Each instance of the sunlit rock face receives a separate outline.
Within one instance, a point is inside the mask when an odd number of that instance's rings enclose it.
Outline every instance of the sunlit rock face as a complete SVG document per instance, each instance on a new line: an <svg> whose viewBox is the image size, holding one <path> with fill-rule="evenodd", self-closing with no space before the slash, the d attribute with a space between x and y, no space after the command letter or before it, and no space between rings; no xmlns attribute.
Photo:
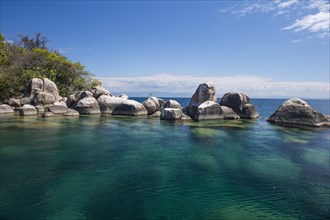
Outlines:
<svg viewBox="0 0 330 220"><path fill-rule="evenodd" d="M37 115L38 111L37 110L34 106L29 104L25 104L24 106L20 108L19 114L22 116L24 116Z"/></svg>
<svg viewBox="0 0 330 220"><path fill-rule="evenodd" d="M197 121L201 120L216 119L223 119L223 112L220 106L217 102L213 101L207 101L198 106L197 110L195 113L193 118L192 119Z"/></svg>
<svg viewBox="0 0 330 220"><path fill-rule="evenodd" d="M161 110L160 109L160 104L157 98L155 97L150 97L147 99L142 103L143 105L146 109L149 115L151 115L157 111Z"/></svg>
<svg viewBox="0 0 330 220"><path fill-rule="evenodd" d="M164 107L165 108L173 108L182 109L182 106L175 100L169 100L165 102Z"/></svg>
<svg viewBox="0 0 330 220"><path fill-rule="evenodd" d="M84 98L80 100L79 100L75 107L75 110L79 112L81 114L97 114L101 113L99 105L97 101L94 97L86 97L88 98Z"/></svg>
<svg viewBox="0 0 330 220"><path fill-rule="evenodd" d="M212 82L205 82L207 83L200 84L195 92L192 97L188 106L187 111L188 115L192 118L194 118L198 111L198 106L207 101L212 101L217 102L215 84Z"/></svg>
<svg viewBox="0 0 330 220"><path fill-rule="evenodd" d="M136 101L132 100L126 100L125 102L121 103L113 110L112 114L115 115L128 115L132 116L147 115L148 113L146 108L140 103Z"/></svg>
<svg viewBox="0 0 330 220"><path fill-rule="evenodd" d="M1 106L0 104L0 114L3 114L14 113L14 111L12 107L6 104L2 104Z"/></svg>
<svg viewBox="0 0 330 220"><path fill-rule="evenodd" d="M257 112L255 107L254 105L250 103L250 98L246 95L243 93L231 92L223 95L223 96L220 103L221 106L225 106L231 108L236 114L240 116L240 118L245 118L250 119L259 117L259 113Z"/></svg>
<svg viewBox="0 0 330 220"><path fill-rule="evenodd" d="M63 98L59 95L58 89L55 83L52 81L46 78L42 79L36 78L34 78L30 80L28 85L25 90L24 94L21 100L21 105L28 104L34 104L36 105L41 104L45 105L50 104L52 104L57 101L59 101Z"/></svg>
<svg viewBox="0 0 330 220"><path fill-rule="evenodd" d="M161 111L160 119L165 120L176 120L181 119L182 115L182 110L177 108L163 108Z"/></svg>
<svg viewBox="0 0 330 220"><path fill-rule="evenodd" d="M102 113L107 114L111 114L116 107L120 104L126 101L128 99L113 96L105 95L101 95L97 100L100 107L101 114Z"/></svg>
<svg viewBox="0 0 330 220"><path fill-rule="evenodd" d="M313 108L305 101L298 98L293 98L284 102L267 120L267 121L280 124L293 125L301 125L314 126L318 127L321 126L330 126L330 122L328 118L324 115L318 112Z"/></svg>

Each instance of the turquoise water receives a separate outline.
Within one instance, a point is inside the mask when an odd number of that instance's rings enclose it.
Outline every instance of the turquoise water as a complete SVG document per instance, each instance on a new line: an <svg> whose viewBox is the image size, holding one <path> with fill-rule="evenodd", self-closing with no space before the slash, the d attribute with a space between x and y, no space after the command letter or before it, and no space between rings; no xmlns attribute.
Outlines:
<svg viewBox="0 0 330 220"><path fill-rule="evenodd" d="M184 122L162 121L145 117L116 117L108 115L84 116L77 118L63 118L21 117L17 116L7 117L1 116L0 133L1 140L0 155L0 219L159 219L326 219L330 219L330 129L286 128L270 124L264 120L281 104L283 100L261 100L252 100L262 117L255 120ZM329 114L329 100L307 100L311 105L320 111ZM190 99L178 99L185 106Z"/></svg>

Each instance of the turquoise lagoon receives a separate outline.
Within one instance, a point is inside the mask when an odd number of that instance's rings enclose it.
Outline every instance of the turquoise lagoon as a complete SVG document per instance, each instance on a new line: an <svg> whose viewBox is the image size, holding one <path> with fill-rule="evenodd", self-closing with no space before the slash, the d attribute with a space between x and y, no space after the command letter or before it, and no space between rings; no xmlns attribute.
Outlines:
<svg viewBox="0 0 330 220"><path fill-rule="evenodd" d="M45 219L220 219L330 219L330 145L330 129L300 128L287 128L267 123L266 120L284 100L256 99L252 100L262 117L255 120L224 120L198 122L162 121L145 117L116 117L109 115L82 116L78 118L54 118L7 116L1 116L0 133L1 137L0 158L0 219L12 220ZM329 100L306 100L314 107L323 113L329 114ZM176 99L184 105L188 104L189 99Z"/></svg>

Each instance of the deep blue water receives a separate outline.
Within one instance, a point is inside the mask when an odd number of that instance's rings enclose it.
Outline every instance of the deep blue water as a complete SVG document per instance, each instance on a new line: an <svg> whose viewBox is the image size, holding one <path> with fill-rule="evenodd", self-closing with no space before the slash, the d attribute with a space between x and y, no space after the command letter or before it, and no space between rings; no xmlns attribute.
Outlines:
<svg viewBox="0 0 330 220"><path fill-rule="evenodd" d="M285 128L266 122L266 118L271 115L284 100L252 99L262 117L255 120L221 120L196 122L162 121L145 117L123 117L107 115L85 116L78 118L43 118L39 116L25 117L13 116L0 118L0 219L171 219L330 219L330 129L300 128ZM324 114L329 114L329 100L307 100L309 104ZM190 102L188 98L175 98L184 106ZM133 98L142 102L145 98Z"/></svg>

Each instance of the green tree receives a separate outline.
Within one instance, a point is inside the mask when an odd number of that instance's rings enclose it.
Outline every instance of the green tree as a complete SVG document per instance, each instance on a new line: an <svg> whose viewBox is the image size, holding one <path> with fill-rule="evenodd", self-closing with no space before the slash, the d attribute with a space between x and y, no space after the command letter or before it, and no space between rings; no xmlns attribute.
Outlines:
<svg viewBox="0 0 330 220"><path fill-rule="evenodd" d="M30 39L27 35L20 35L21 37L19 43L11 44L5 41L5 37L0 33L0 103L8 99L14 97L18 98L21 97L29 80L36 77L41 78L48 78L56 83L61 96L67 96L77 91L90 88L95 85L100 85L100 81L94 78L93 74L85 70L85 67L78 62L73 62L58 52L47 49L46 45L47 39L38 33L35 38Z"/></svg>

